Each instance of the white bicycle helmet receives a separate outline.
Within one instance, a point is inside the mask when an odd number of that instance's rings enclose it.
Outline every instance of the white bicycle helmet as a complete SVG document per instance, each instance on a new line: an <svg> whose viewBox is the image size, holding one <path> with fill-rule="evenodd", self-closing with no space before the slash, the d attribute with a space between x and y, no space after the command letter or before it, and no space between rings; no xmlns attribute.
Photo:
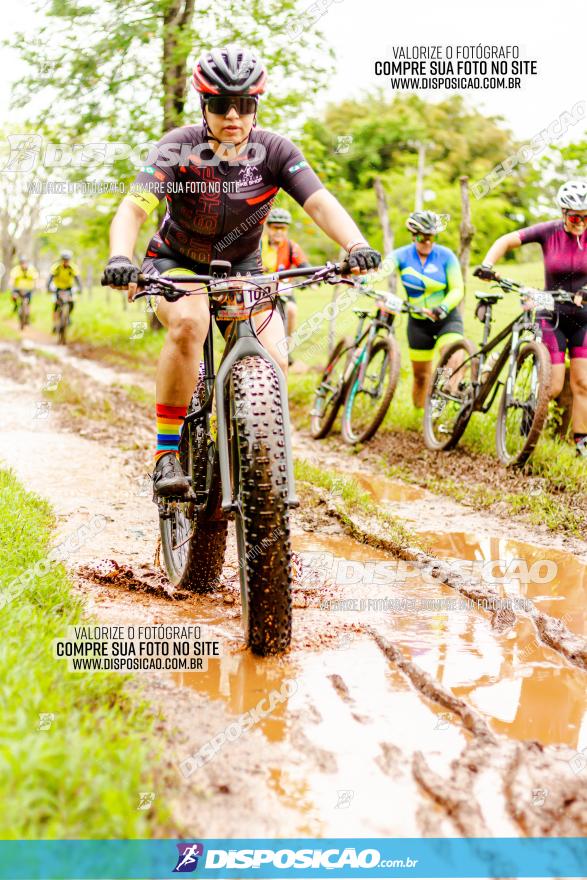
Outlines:
<svg viewBox="0 0 587 880"><path fill-rule="evenodd" d="M559 207L574 211L587 211L587 181L583 180L578 180L574 181L569 181L565 183L559 188L556 201Z"/></svg>
<svg viewBox="0 0 587 880"><path fill-rule="evenodd" d="M444 229L446 224L443 221L441 216L431 211L415 211L410 214L406 221L406 226L411 233L415 234L419 233L428 234L436 234Z"/></svg>

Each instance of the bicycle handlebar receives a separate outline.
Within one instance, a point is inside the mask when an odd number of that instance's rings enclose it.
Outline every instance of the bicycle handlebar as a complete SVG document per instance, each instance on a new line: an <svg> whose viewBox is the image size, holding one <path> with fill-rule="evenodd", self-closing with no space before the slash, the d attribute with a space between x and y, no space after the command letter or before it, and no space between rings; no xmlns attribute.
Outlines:
<svg viewBox="0 0 587 880"><path fill-rule="evenodd" d="M522 296L527 296L531 298L533 294L538 294L542 295L547 294L551 296L556 302L567 303L575 302L576 293L572 293L559 288L556 290L542 290L524 285L512 279L505 278L494 273L493 281L505 292L515 292ZM587 293L587 291L579 291L578 293L583 294ZM482 280L490 280L488 279L479 279Z"/></svg>
<svg viewBox="0 0 587 880"><path fill-rule="evenodd" d="M402 300L402 303L400 311L404 313L415 314L419 315L422 317L429 317L422 308L413 306L406 300ZM379 291L367 288L360 292L374 299L385 300L387 294L383 291ZM396 298L400 299L402 298L398 297Z"/></svg>
<svg viewBox="0 0 587 880"><path fill-rule="evenodd" d="M269 281L278 281L306 277L310 280L306 284L314 284L322 282L355 284L355 281L340 276L349 273L348 261L344 261L337 263L328 262L319 266L309 266L283 270L279 272L255 275L203 275L194 274L182 276L178 275L171 278L164 274L155 276L142 273L138 274L137 285L140 292L136 293L132 300L151 295L163 296L167 300L173 302L183 297L211 292L216 287L220 288L224 285L237 280L241 282L245 281L259 286ZM187 283L204 284L207 290L190 291L180 288L176 285ZM109 286L102 281L102 286Z"/></svg>

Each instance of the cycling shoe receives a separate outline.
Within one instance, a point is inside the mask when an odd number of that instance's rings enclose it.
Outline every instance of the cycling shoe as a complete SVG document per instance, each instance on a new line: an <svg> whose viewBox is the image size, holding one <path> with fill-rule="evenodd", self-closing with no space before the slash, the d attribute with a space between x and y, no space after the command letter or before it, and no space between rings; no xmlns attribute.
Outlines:
<svg viewBox="0 0 587 880"><path fill-rule="evenodd" d="M171 452L163 455L157 460L153 475L154 501L164 497L183 497L190 493L190 482L184 474L179 461L175 453Z"/></svg>

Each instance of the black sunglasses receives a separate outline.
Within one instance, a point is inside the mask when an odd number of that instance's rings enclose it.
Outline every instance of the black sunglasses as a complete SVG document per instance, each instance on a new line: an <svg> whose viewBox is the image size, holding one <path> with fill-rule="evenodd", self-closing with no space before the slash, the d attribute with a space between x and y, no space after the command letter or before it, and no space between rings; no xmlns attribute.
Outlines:
<svg viewBox="0 0 587 880"><path fill-rule="evenodd" d="M420 243L427 242L432 242L435 238L435 234L414 233L414 239Z"/></svg>
<svg viewBox="0 0 587 880"><path fill-rule="evenodd" d="M249 96L218 95L219 96L207 96L205 99L206 106L212 114L224 116L229 112L231 107L234 107L239 116L254 114L257 108L257 98Z"/></svg>

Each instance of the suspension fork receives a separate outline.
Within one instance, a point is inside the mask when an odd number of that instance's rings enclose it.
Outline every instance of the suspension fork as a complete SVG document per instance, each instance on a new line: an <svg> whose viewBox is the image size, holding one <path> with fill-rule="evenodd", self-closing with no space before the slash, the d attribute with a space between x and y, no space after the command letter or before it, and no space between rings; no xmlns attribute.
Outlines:
<svg viewBox="0 0 587 880"><path fill-rule="evenodd" d="M214 391L216 398L218 450L222 495L222 511L231 512L236 509L236 502L232 495L230 475L230 453L226 399L225 391L232 369L237 362L249 356L263 357L273 368L277 377L280 393L280 405L284 430L287 487L286 504L290 507L297 507L299 502L296 496L290 428L287 382L283 373L277 363L261 345L248 326L239 325L235 334L227 344L223 358L214 381Z"/></svg>

